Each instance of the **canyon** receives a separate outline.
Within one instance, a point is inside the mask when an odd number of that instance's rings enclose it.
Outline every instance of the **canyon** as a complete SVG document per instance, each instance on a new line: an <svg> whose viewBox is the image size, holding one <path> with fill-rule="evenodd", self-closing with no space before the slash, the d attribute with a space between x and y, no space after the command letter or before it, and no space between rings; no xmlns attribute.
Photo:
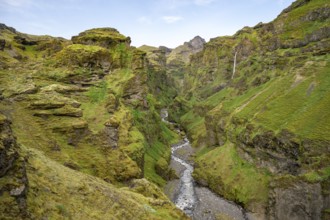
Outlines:
<svg viewBox="0 0 330 220"><path fill-rule="evenodd" d="M253 27L245 27L232 36L216 37L207 42L198 36L174 49L144 45L138 48L131 46L131 39L113 28L96 28L84 31L68 40L64 38L26 34L0 23L0 219L275 219L330 219L330 36L330 4L325 0L296 0L270 23L260 23Z"/></svg>

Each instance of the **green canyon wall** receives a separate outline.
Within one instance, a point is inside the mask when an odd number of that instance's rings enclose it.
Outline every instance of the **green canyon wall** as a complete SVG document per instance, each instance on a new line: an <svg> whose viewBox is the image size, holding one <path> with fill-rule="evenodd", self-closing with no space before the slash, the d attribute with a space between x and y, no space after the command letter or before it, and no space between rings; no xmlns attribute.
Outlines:
<svg viewBox="0 0 330 220"><path fill-rule="evenodd" d="M208 186L217 193L242 205L248 210L256 213L262 219L314 219L329 218L329 191L330 101L330 77L329 73L330 29L329 22L330 6L327 1L315 0L313 1L296 1L273 21L266 24L261 23L253 27L245 27L232 36L214 38L205 44L203 50L192 55L189 62L181 66L181 70L173 69L174 74L168 75L176 82L172 84L178 87L179 94L171 105L172 117L184 126L197 150L194 176L198 183Z"/></svg>
<svg viewBox="0 0 330 220"><path fill-rule="evenodd" d="M166 197L159 187L165 184L167 179L171 178L171 171L168 167L170 152L169 145L179 137L161 122L158 109L163 103L157 100L165 99L152 92L158 88L166 89L166 85L157 77L166 77L162 71L149 68L145 52L130 46L130 38L121 35L117 30L110 28L99 28L85 31L69 40L44 36L34 36L21 33L5 25L1 25L1 68L0 72L1 94L1 143L0 153L1 157L0 208L1 216L7 219L40 219L44 218L59 219L104 219L110 216L120 219L174 219L187 218ZM148 85L149 80L160 83L157 87Z"/></svg>

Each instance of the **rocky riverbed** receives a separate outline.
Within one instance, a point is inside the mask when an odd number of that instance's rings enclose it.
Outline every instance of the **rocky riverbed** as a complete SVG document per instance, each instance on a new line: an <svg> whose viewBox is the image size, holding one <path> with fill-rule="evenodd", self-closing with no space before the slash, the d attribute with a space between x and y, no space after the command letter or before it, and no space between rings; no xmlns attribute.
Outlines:
<svg viewBox="0 0 330 220"><path fill-rule="evenodd" d="M205 187L198 186L195 182L192 176L193 169L193 162L192 157L194 153L194 149L192 148L188 139L185 136L181 142L172 146L172 152L170 165L180 178L168 182L165 188L165 192L170 199L175 203L177 207L184 211L190 217L195 220L231 219L240 220L253 220L252 216L246 213L244 209L233 202L223 199ZM167 111L163 110L161 115L164 122L167 122Z"/></svg>

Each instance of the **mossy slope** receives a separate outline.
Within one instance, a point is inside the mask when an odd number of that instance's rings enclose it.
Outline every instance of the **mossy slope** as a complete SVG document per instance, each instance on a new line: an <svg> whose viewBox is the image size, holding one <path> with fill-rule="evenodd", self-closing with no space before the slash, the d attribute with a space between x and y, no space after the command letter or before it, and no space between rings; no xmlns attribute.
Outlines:
<svg viewBox="0 0 330 220"><path fill-rule="evenodd" d="M261 23L252 28L246 27L231 36L215 38L206 43L202 51L191 56L189 65L182 67L183 87L177 89L180 93L172 105L172 113L185 127L195 147L198 147L195 175L196 180L202 184L207 185L216 192L241 203L249 210L260 214L266 218L269 213L265 213L273 191L273 181L277 183L277 176L290 175L298 182L317 173L319 182L327 186L330 179L324 173L330 165L329 150L329 125L330 119L328 98L329 94L329 17L330 7L328 2L323 0L309 1L300 0L295 2L272 22L265 24ZM236 70L233 70L236 52ZM262 190L257 195L253 193L258 189ZM324 193L324 199L330 194ZM178 80L174 74L174 80Z"/></svg>
<svg viewBox="0 0 330 220"><path fill-rule="evenodd" d="M104 28L88 30L67 41L58 38L32 36L20 33L2 24L1 38L5 44L0 53L4 57L0 72L1 96L0 108L2 113L11 119L13 131L18 143L24 146L20 151L19 158L29 158L26 165L27 169L26 173L29 184L26 188L28 203L23 208L17 207L13 211L5 214L8 218L22 216L25 209L31 218L103 219L109 216L114 219L131 219L136 217L140 219L172 219L185 218L165 197L157 187L148 181L153 181L160 186L165 184L167 176L155 171L158 160L169 162L170 141L177 136L159 121L160 104L152 94L156 87L147 83L156 80L153 72L148 70L146 53L130 46L130 39L122 35L114 29ZM8 205L15 203L15 196L9 196L10 202L5 195L0 197L7 211ZM2 178L5 187L14 174L10 174L7 178ZM16 57L16 51L22 58ZM130 186L135 193L130 192ZM153 192L151 197L148 191Z"/></svg>

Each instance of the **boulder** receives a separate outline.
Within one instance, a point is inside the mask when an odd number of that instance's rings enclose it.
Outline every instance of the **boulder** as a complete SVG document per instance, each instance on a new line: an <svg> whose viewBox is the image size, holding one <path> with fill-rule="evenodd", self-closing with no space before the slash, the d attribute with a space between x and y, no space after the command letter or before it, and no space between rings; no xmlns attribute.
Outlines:
<svg viewBox="0 0 330 220"><path fill-rule="evenodd" d="M322 210L327 207L324 207L324 200L322 194L322 189L319 183L312 184L303 182L297 182L287 187L282 183L280 187L276 187L270 194L270 201L268 217L271 220L279 219L284 220L315 220L322 219Z"/></svg>

